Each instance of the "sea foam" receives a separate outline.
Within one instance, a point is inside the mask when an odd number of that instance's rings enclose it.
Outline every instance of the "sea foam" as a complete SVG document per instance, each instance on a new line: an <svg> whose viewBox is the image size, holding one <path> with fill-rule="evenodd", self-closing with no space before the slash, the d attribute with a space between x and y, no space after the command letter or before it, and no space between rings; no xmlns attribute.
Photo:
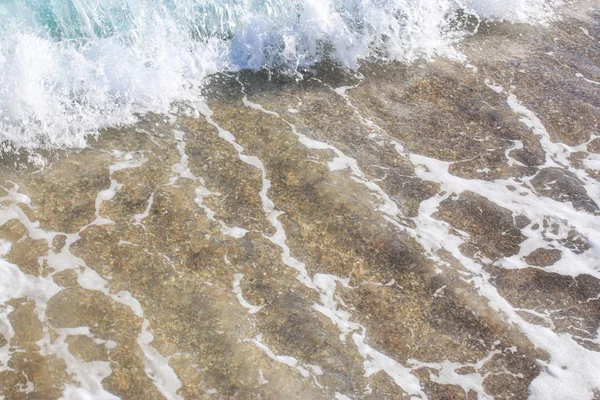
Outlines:
<svg viewBox="0 0 600 400"><path fill-rule="evenodd" d="M462 58L454 45L483 19L506 20L514 22L544 23L554 16L554 0L218 0L9 0L0 5L0 140L4 148L37 148L84 147L87 139L107 127L134 123L139 116L149 112L168 113L173 103L196 100L206 76L221 71L276 69L293 72L327 59L346 69L356 69L364 59L410 62L419 58L429 59L436 56Z"/></svg>

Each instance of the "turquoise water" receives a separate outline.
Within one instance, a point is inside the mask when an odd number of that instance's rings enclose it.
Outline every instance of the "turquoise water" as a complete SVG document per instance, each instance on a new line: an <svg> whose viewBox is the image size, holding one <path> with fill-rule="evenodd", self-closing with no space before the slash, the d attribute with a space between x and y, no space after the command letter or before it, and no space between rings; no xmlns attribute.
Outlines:
<svg viewBox="0 0 600 400"><path fill-rule="evenodd" d="M463 28L457 16L459 12L471 15L471 20L502 19L518 22L543 23L553 17L556 4L550 0L436 0L241 0L219 1L191 0L3 0L0 4L0 141L19 147L81 147L86 145L86 137L96 134L102 128L135 122L139 115L149 112L167 113L175 101L192 103L201 99L201 88L207 75L222 71L273 69L292 74L300 68L309 68L326 58L343 69L356 69L364 59L407 62L422 58L445 57L465 59L455 46L473 27Z"/></svg>

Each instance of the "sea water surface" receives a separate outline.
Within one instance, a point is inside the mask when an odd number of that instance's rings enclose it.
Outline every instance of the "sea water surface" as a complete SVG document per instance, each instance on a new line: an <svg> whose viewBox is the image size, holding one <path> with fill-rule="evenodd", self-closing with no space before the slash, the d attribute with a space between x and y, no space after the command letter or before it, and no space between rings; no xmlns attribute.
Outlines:
<svg viewBox="0 0 600 400"><path fill-rule="evenodd" d="M600 387L600 4L585 0L330 0L279 1L119 0L0 0L0 398L18 399L598 399Z"/></svg>

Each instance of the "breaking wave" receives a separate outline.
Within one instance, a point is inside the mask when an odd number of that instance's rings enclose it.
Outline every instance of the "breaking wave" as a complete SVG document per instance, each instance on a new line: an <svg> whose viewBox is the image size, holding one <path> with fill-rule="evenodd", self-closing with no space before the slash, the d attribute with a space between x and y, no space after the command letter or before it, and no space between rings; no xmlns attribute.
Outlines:
<svg viewBox="0 0 600 400"><path fill-rule="evenodd" d="M411 62L416 59L438 56L461 58L454 45L465 35L473 31L482 19L529 23L544 23L554 16L555 1L547 0L9 0L0 3L0 142L19 148L44 147L84 147L87 136L97 134L100 129L135 122L138 115L150 112L167 112L173 103L196 99L205 76L221 71L276 69L292 72L327 59L345 69L356 69L362 59Z"/></svg>

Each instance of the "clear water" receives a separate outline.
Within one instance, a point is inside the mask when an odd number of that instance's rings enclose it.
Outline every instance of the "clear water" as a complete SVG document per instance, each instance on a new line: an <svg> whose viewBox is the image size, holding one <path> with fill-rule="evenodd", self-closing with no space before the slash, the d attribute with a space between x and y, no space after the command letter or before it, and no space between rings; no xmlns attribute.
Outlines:
<svg viewBox="0 0 600 400"><path fill-rule="evenodd" d="M600 388L600 141L598 1L567 1L562 9L550 1L453 1L397 0L264 2L134 1L0 1L0 143L37 151L2 152L0 162L0 398L85 399L146 399L253 398L316 399L451 398L559 400L597 399ZM296 82L268 73L230 73L206 80L217 71L270 70L293 75L322 61L314 78ZM515 22L493 25L466 39L485 19ZM81 152L60 149L87 146Z"/></svg>

